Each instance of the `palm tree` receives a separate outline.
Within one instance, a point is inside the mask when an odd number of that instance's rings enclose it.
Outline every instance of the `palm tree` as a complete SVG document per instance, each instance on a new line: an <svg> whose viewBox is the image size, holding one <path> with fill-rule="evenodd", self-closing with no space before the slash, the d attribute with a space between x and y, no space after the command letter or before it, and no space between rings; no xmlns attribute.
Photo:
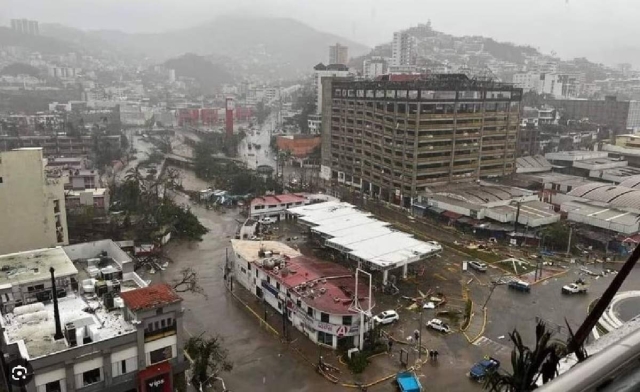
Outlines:
<svg viewBox="0 0 640 392"><path fill-rule="evenodd" d="M527 392L536 389L538 381L541 376L543 383L550 381L557 375L557 367L561 357L566 351L566 346L561 342L552 338L553 332L549 330L543 322L539 321L536 327L536 340L535 347L531 349L523 343L520 333L516 329L509 334L514 346L511 356L512 373L495 371L488 374L484 384L486 390L497 392Z"/></svg>

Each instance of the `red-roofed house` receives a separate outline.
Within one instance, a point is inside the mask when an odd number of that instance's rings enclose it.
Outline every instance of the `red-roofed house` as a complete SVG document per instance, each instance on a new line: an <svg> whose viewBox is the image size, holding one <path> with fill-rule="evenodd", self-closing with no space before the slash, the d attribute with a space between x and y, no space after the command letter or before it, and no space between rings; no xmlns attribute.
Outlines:
<svg viewBox="0 0 640 392"><path fill-rule="evenodd" d="M256 241L232 240L234 277L240 284L270 305L280 313L286 312L287 318L293 326L305 334L315 343L325 345L335 349L339 347L354 347L359 344L360 326L360 314L353 310L356 296L355 278L350 270L338 264L307 257L281 243L269 241L261 242L261 253L256 246ZM362 308L369 308L369 287L361 282L357 286L357 297ZM370 329L369 323L364 323L364 333Z"/></svg>
<svg viewBox="0 0 640 392"><path fill-rule="evenodd" d="M254 198L250 204L250 217L256 219L261 219L267 217L271 217L277 220L284 219L286 218L286 210L292 207L304 205L309 203L309 201L305 196L298 194L284 194L282 195L271 195Z"/></svg>

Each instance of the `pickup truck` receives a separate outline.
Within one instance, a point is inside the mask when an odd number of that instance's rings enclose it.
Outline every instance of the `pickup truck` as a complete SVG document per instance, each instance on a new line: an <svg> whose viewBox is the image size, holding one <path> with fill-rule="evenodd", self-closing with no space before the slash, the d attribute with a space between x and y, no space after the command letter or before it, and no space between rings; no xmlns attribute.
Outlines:
<svg viewBox="0 0 640 392"><path fill-rule="evenodd" d="M486 358L478 362L470 369L469 376L472 379L476 381L481 381L485 378L488 373L493 372L498 370L500 366L500 361L494 358L490 357L484 357Z"/></svg>
<svg viewBox="0 0 640 392"><path fill-rule="evenodd" d="M406 371L404 372L399 372L396 376L396 381L398 385L401 392L422 392L422 387L417 376L412 372Z"/></svg>
<svg viewBox="0 0 640 392"><path fill-rule="evenodd" d="M582 294L587 292L588 288L587 284L581 283L572 283L562 287L562 293L565 294Z"/></svg>

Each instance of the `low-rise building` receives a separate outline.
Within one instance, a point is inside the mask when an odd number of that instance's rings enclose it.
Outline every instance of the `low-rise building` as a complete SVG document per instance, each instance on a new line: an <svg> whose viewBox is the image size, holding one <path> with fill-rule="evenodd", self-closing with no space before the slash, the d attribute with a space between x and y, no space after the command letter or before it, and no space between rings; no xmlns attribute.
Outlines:
<svg viewBox="0 0 640 392"><path fill-rule="evenodd" d="M356 303L361 308L367 310L373 306L374 302L368 286L360 282L356 288L356 281L351 271L340 265L304 256L297 251L281 243L272 241L252 241L232 240L233 254L233 275L235 280L252 293L264 301L280 314L285 313L287 321L317 344L333 348L358 346L361 333L365 333L371 328L370 321L362 320L363 314L356 310Z"/></svg>
<svg viewBox="0 0 640 392"><path fill-rule="evenodd" d="M82 207L93 207L96 214L103 215L109 212L110 196L108 188L93 188L95 189L71 190L65 191L65 195L66 207L68 211Z"/></svg>
<svg viewBox="0 0 640 392"><path fill-rule="evenodd" d="M187 366L182 351L182 312L181 299L169 286L162 284L148 286L133 271L133 261L109 239L61 248L45 249L0 256L1 269L20 278L19 284L13 281L0 297L5 302L13 292L13 306L3 303L0 321L0 340L5 366L15 363L27 363L33 371L24 391L173 391L176 377L181 377ZM22 295L22 304L16 300Z"/></svg>
<svg viewBox="0 0 640 392"><path fill-rule="evenodd" d="M309 200L304 196L300 194L285 194L281 195L271 195L254 198L250 204L250 217L256 219L260 219L268 217L278 220L285 219L287 215L286 210L291 207L303 205L309 203Z"/></svg>

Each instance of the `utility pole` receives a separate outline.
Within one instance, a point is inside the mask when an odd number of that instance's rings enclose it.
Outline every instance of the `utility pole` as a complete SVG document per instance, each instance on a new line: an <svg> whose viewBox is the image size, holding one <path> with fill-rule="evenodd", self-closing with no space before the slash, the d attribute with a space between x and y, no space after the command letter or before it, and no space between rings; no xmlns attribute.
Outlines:
<svg viewBox="0 0 640 392"><path fill-rule="evenodd" d="M421 305L420 310L420 317L419 332L418 352L418 358L421 359L422 347L422 340L423 324L423 320L424 310Z"/></svg>
<svg viewBox="0 0 640 392"><path fill-rule="evenodd" d="M518 200L517 204L517 208L516 217L514 223L514 232L517 233L518 227L518 222L520 214L521 202L521 200Z"/></svg>
<svg viewBox="0 0 640 392"><path fill-rule="evenodd" d="M574 227L570 226L569 238L568 239L566 255L569 256L571 247L571 241L573 228Z"/></svg>

